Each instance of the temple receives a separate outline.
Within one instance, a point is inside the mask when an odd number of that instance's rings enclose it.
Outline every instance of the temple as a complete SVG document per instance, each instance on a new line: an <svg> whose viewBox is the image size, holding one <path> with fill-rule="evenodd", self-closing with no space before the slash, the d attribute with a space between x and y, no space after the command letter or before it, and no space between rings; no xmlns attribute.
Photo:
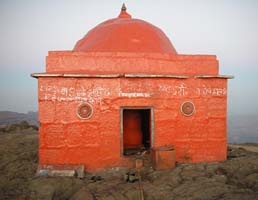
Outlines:
<svg viewBox="0 0 258 200"><path fill-rule="evenodd" d="M133 165L131 155L154 148L169 145L174 147L176 154L176 162L183 163L211 162L225 160L227 153L226 125L227 117L227 80L233 76L219 75L219 64L216 55L186 55L177 53L169 39L159 28L143 20L132 18L124 5L118 17L103 22L91 30L80 40L76 44L72 51L50 51L46 59L46 73L33 73L32 76L38 79L39 128L39 166L60 166L83 165L86 171L94 171L112 167Z"/></svg>

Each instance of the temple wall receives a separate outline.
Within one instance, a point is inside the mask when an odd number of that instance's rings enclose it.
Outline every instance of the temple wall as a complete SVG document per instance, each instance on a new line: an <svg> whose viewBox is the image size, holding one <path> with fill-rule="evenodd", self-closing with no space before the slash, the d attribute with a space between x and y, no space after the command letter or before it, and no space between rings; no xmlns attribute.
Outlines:
<svg viewBox="0 0 258 200"><path fill-rule="evenodd" d="M120 74L133 73L142 74L140 73L149 74L167 74L190 75L198 75L202 74L211 75L218 75L218 61L214 55L176 55L153 53L107 53L99 52L91 53L67 51L63 52L49 52L46 61L46 69L47 73L64 72L98 73L102 74L105 73Z"/></svg>
<svg viewBox="0 0 258 200"><path fill-rule="evenodd" d="M144 78L105 78L39 78L39 83L38 87L39 105L40 136L39 159L40 164L84 164L87 171L92 171L108 167L117 166L129 166L128 160L121 155L120 126L120 108L125 106L134 107L139 107L152 106L154 109L154 121L155 125L154 134L154 147L170 144L174 145L176 150L176 161L181 162L204 162L226 160L226 138L227 80L218 78L204 79L196 79ZM94 112L91 118L87 120L80 119L76 113L78 106L83 102L88 102L93 106ZM191 116L185 116L181 113L180 106L185 101L190 101L194 103L195 107L195 113Z"/></svg>

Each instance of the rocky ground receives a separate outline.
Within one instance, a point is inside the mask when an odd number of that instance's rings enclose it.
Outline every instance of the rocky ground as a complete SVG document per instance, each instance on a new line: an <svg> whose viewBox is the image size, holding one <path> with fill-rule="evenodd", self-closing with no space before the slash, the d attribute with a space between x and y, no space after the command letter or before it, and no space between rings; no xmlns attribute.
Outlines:
<svg viewBox="0 0 258 200"><path fill-rule="evenodd" d="M86 174L85 179L69 178L58 178L36 177L35 174L37 166L37 139L37 131L30 127L19 131L19 133L12 132L10 133L4 132L0 133L0 199L58 199L115 200L140 200L139 182L130 183L123 179L128 169L120 168L116 168L94 174ZM252 152L258 150L257 146L250 144L238 146L231 145L228 150L228 160L223 162L215 163L208 163L185 165L178 165L174 170L164 171L154 171L149 168L142 170L141 174L144 199L157 200L171 199L172 200L209 200L224 199L231 200L258 199L258 153Z"/></svg>

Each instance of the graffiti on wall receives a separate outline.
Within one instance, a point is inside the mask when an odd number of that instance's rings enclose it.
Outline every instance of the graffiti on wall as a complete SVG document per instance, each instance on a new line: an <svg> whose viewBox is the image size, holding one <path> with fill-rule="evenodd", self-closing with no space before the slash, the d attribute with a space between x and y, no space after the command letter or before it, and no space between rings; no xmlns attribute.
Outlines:
<svg viewBox="0 0 258 200"><path fill-rule="evenodd" d="M159 85L159 90L160 92L164 92L167 94L171 94L174 96L185 96L189 95L206 96L224 96L228 93L227 92L226 88L210 87L211 86L202 85L202 87L193 88L189 88L186 84L182 83L183 84L175 85L176 86L168 85Z"/></svg>
<svg viewBox="0 0 258 200"><path fill-rule="evenodd" d="M62 87L46 85L41 85L39 91L42 92L43 98L42 100L49 101L85 101L93 104L96 103L101 103L102 99L108 96L111 94L110 89L98 86L94 88L89 89L85 89L83 86L77 87Z"/></svg>
<svg viewBox="0 0 258 200"><path fill-rule="evenodd" d="M178 85L159 85L159 90L160 92L164 92L168 94L172 94L174 96L184 96L188 95L187 87L186 84L182 83Z"/></svg>
<svg viewBox="0 0 258 200"><path fill-rule="evenodd" d="M226 88L215 88L203 86L202 88L196 88L196 94L198 95L209 96L207 95L216 96L224 96L228 93L227 92Z"/></svg>
<svg viewBox="0 0 258 200"><path fill-rule="evenodd" d="M115 89L102 86L98 86L87 88L83 86L73 87L53 85L41 85L39 89L40 95L41 100L48 101L83 101L88 102L92 104L96 104L101 103L103 99L113 96L113 97L130 98L149 98L155 96L176 96L180 97L189 96L226 96L227 92L226 88L212 87L204 85L200 87L190 87L184 83L180 83L175 85L162 84L145 87L139 87L135 88L131 86L124 88L119 87L119 86ZM147 92L141 88L146 88Z"/></svg>

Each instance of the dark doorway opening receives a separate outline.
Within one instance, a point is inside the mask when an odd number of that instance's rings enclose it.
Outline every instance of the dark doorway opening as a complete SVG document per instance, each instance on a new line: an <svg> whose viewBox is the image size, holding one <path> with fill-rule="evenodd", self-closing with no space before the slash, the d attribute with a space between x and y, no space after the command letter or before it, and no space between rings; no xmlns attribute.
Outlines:
<svg viewBox="0 0 258 200"><path fill-rule="evenodd" d="M123 135L123 154L126 155L132 155L139 154L144 151L149 150L149 149L151 145L151 110L149 109L123 109L123 113L122 111L123 117L122 125L123 131L122 129Z"/></svg>

